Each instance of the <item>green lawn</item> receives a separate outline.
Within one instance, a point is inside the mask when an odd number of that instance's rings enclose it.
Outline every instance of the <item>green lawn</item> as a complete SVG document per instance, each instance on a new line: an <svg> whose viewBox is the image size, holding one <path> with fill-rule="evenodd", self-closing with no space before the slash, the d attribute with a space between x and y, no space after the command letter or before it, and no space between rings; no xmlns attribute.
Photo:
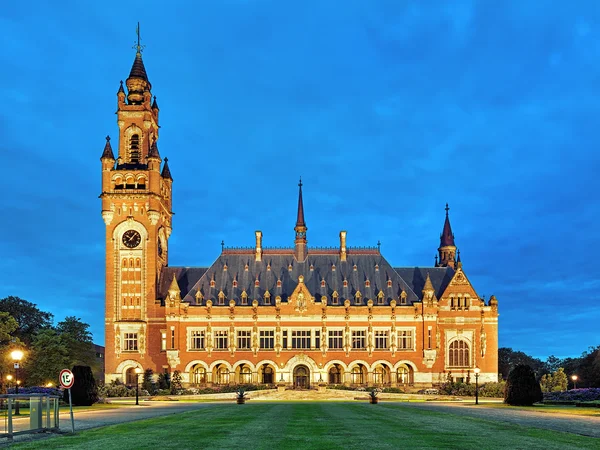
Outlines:
<svg viewBox="0 0 600 450"><path fill-rule="evenodd" d="M433 448L468 449L505 448L545 449L600 448L599 439L508 424L468 417L407 407L397 403L382 403L375 405L365 403L252 403L237 405L233 403L216 404L190 412L81 432L74 436L64 436L13 446L18 449L25 448L84 448L88 450L114 448L142 449L147 448L194 448L295 449L310 449Z"/></svg>

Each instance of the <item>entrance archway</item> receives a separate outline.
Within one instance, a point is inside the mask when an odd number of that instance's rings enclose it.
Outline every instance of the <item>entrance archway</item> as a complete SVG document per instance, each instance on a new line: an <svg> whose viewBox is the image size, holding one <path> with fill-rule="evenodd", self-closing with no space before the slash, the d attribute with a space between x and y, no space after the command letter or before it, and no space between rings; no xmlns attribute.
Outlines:
<svg viewBox="0 0 600 450"><path fill-rule="evenodd" d="M310 388L310 372L307 366L303 365L300 365L295 368L293 373L294 381L294 387L304 389Z"/></svg>

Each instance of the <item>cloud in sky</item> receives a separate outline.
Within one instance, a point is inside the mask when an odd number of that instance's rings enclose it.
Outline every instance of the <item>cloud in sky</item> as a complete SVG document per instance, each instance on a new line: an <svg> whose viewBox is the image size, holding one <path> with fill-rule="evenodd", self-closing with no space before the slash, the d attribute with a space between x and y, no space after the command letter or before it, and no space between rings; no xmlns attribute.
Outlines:
<svg viewBox="0 0 600 450"><path fill-rule="evenodd" d="M384 256L395 266L433 264L446 202L450 202L452 223L466 272L480 295L496 294L500 303L500 344L541 356L573 356L598 343L598 277L594 267L599 212L595 186L600 164L596 149L598 106L595 95L600 69L599 9L594 1L540 6L539 2L346 2L343 8L335 2L228 1L169 5L157 1L124 9L117 3L10 4L0 11L0 34L4 43L0 61L0 153L4 170L0 182L4 220L0 221L0 242L5 252L0 262L0 297L18 294L58 317L74 313L90 323L97 342L103 339L104 225L100 216L100 156L106 134L116 135L116 90L131 68L135 25L141 21L145 64L161 109L160 153L168 158L174 178L174 229L170 244L171 265L208 265L217 257L222 239L229 245L252 245L254 229L262 229L266 246L292 244L297 178L303 175L309 245L336 245L338 231L348 229L348 245L374 245L380 239Z"/></svg>

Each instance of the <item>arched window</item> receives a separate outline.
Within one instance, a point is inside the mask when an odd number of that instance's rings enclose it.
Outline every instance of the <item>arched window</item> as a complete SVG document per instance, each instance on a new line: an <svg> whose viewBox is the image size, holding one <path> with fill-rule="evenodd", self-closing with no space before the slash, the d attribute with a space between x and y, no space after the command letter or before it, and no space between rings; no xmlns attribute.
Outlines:
<svg viewBox="0 0 600 450"><path fill-rule="evenodd" d="M380 365L375 368L373 374L374 379L374 383L377 384L381 385L385 383L386 381L386 372L382 366Z"/></svg>
<svg viewBox="0 0 600 450"><path fill-rule="evenodd" d="M206 383L206 369L203 367L198 365L193 368L192 377L192 383L195 384L202 384Z"/></svg>
<svg viewBox="0 0 600 450"><path fill-rule="evenodd" d="M400 366L397 370L397 383L400 384L410 384L411 382L410 371L408 367L404 366Z"/></svg>
<svg viewBox="0 0 600 450"><path fill-rule="evenodd" d="M223 365L219 367L217 374L217 384L222 384L220 385L229 384L229 369L225 366Z"/></svg>
<svg viewBox="0 0 600 450"><path fill-rule="evenodd" d="M273 368L267 365L263 365L262 376L262 383L265 384L272 384L273 382Z"/></svg>
<svg viewBox="0 0 600 450"><path fill-rule="evenodd" d="M351 373L352 381L353 384L363 384L364 380L363 373L360 366L356 366L352 369Z"/></svg>
<svg viewBox="0 0 600 450"><path fill-rule="evenodd" d="M138 374L136 374L135 370L136 369L132 367L126 370L126 382L125 384L129 386L134 386L137 384L137 380Z"/></svg>
<svg viewBox="0 0 600 450"><path fill-rule="evenodd" d="M450 367L468 367L470 364L470 359L469 348L468 343L463 340L455 340L450 344L449 349L449 359L448 359Z"/></svg>
<svg viewBox="0 0 600 450"><path fill-rule="evenodd" d="M252 373L250 367L246 365L245 365L241 367L240 372L240 383L243 384L247 384L251 383L251 375Z"/></svg>
<svg viewBox="0 0 600 450"><path fill-rule="evenodd" d="M337 364L335 365L329 369L329 383L332 384L340 384L341 382L341 371L338 365Z"/></svg>
<svg viewBox="0 0 600 450"><path fill-rule="evenodd" d="M133 134L130 138L130 150L129 154L130 158L130 163L139 163L140 155L140 139L138 134Z"/></svg>

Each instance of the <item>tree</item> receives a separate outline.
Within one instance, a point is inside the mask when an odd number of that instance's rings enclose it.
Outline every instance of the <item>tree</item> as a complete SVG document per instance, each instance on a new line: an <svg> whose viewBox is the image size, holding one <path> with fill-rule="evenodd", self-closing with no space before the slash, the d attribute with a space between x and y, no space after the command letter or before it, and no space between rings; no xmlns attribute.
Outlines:
<svg viewBox="0 0 600 450"><path fill-rule="evenodd" d="M87 366L83 366L75 365L72 370L75 380L72 388L71 389L72 401L73 405L80 406L90 406L98 401L98 389L94 379L91 367ZM68 401L68 393L66 389L63 395L63 400Z"/></svg>
<svg viewBox="0 0 600 450"><path fill-rule="evenodd" d="M546 374L542 376L540 383L542 392L562 392L567 390L568 380L563 368L559 367L554 373L550 374Z"/></svg>
<svg viewBox="0 0 600 450"><path fill-rule="evenodd" d="M39 331L31 344L28 357L24 361L24 365L27 375L27 384L37 386L44 385L50 382L57 383L59 374L61 370L72 366L69 347L63 336L53 329Z"/></svg>
<svg viewBox="0 0 600 450"><path fill-rule="evenodd" d="M518 406L530 406L535 403L543 400L543 394L539 383L536 379L535 371L527 365L519 364L509 373L505 394L505 403Z"/></svg>
<svg viewBox="0 0 600 450"><path fill-rule="evenodd" d="M507 379L510 372L518 365L529 365L534 371L538 379L544 374L548 372L545 363L539 359L530 356L520 351L515 351L511 348L498 348L498 369L501 374L503 379Z"/></svg>
<svg viewBox="0 0 600 450"><path fill-rule="evenodd" d="M94 367L97 363L93 346L92 335L88 330L89 324L82 322L81 319L74 316L69 316L57 324L56 330L62 337L69 349L69 353L71 358L71 363L69 367L73 365L85 365Z"/></svg>
<svg viewBox="0 0 600 450"><path fill-rule="evenodd" d="M182 389L182 378L180 372L176 369L173 373L173 375L170 388L171 390L171 394L175 394L180 390Z"/></svg>
<svg viewBox="0 0 600 450"><path fill-rule="evenodd" d="M0 300L0 312L7 312L15 319L18 324L18 328L14 331L14 336L18 338L27 345L31 343L36 333L44 329L52 328L53 314L41 311L36 305L18 297L10 296Z"/></svg>
<svg viewBox="0 0 600 450"><path fill-rule="evenodd" d="M3 392L3 388L4 374L9 373L12 369L12 361L10 361L9 352L11 345L19 344L21 342L13 336L18 327L16 320L7 312L0 312L0 393Z"/></svg>
<svg viewBox="0 0 600 450"><path fill-rule="evenodd" d="M170 375L167 371L160 373L158 377L158 385L159 389L163 390L170 389L171 383Z"/></svg>
<svg viewBox="0 0 600 450"><path fill-rule="evenodd" d="M144 373L144 379L142 385L142 389L146 390L148 393L152 394L156 391L156 387L154 382L153 379L153 370L151 369L146 369Z"/></svg>

